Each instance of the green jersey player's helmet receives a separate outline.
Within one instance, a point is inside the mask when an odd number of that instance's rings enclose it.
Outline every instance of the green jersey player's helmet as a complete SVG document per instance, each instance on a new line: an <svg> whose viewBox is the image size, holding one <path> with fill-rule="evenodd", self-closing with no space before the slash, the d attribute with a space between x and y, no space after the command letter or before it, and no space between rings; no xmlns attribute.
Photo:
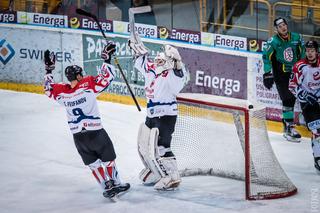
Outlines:
<svg viewBox="0 0 320 213"><path fill-rule="evenodd" d="M279 24L284 23L287 25L288 25L287 21L285 21L287 20L281 17L279 17L275 19L274 22L274 27L277 27Z"/></svg>

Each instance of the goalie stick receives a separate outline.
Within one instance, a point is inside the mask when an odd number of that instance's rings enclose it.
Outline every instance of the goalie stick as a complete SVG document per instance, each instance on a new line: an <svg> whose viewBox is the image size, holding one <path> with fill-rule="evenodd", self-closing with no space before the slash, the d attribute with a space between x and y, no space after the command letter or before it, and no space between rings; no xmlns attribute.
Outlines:
<svg viewBox="0 0 320 213"><path fill-rule="evenodd" d="M144 13L151 12L151 7L149 6L143 6L139 7L129 8L128 13L129 11L129 16L130 32L130 37L136 37L135 30L135 20L134 16L135 14L139 14Z"/></svg>
<svg viewBox="0 0 320 213"><path fill-rule="evenodd" d="M151 12L151 7L149 6L140 6L142 7L137 7L129 8L128 12L129 16L130 35L130 39L135 41L138 40L136 37L137 36L135 32L135 20L134 16L135 14L139 14L144 13ZM135 78L134 83L137 83L138 73L136 69L135 70Z"/></svg>
<svg viewBox="0 0 320 213"><path fill-rule="evenodd" d="M117 58L118 57L114 57L115 64L116 64L122 76L129 91L132 98L133 99L136 106L139 112L141 109L137 101L127 80L121 67ZM98 18L94 15L86 11L79 8L77 10L76 8L76 13L80 15L86 16L91 18L97 23L98 27L99 28L101 32L103 37L107 40L107 38L99 22Z"/></svg>

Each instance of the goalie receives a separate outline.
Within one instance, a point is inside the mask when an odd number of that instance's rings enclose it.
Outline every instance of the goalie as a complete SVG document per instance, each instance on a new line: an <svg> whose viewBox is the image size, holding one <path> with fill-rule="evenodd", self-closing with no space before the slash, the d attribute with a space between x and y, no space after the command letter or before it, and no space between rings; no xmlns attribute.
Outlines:
<svg viewBox="0 0 320 213"><path fill-rule="evenodd" d="M314 164L316 169L320 172L320 107L319 103L320 91L320 58L318 54L319 48L317 41L309 41L305 44L306 54L306 58L299 61L295 64L293 70L293 74L290 79L289 88L292 93L296 96L299 101L301 105L302 113L304 117L307 124L308 128L312 133L312 140L311 138L314 160Z"/></svg>
<svg viewBox="0 0 320 213"><path fill-rule="evenodd" d="M138 136L138 151L145 168L140 172L139 177L145 185L154 185L155 190L166 190L178 187L181 181L177 166L177 162L174 154L171 149L171 143L172 135L174 131L178 113L176 97L186 83L188 78L188 74L181 60L181 57L177 49L169 45L164 45L164 51L157 54L152 62L149 56L147 48L144 45L137 34L136 34L129 39L128 43L129 47L133 50L135 58L135 68L139 70L145 77L145 92L147 100L147 115L145 123L141 124Z"/></svg>

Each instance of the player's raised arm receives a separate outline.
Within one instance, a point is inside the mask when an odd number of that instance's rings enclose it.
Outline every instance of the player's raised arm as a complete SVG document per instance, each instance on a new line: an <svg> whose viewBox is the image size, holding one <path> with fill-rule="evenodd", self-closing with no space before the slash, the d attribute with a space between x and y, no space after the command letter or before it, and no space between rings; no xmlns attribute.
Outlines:
<svg viewBox="0 0 320 213"><path fill-rule="evenodd" d="M94 92L96 93L100 93L103 91L110 85L114 78L115 73L115 69L113 65L111 65L112 54L113 55L114 54L116 45L115 44L115 43L111 41L110 40L104 48L101 54L101 58L105 61L104 62L101 67L100 73L94 79Z"/></svg>
<svg viewBox="0 0 320 213"><path fill-rule="evenodd" d="M148 64L150 61L148 55L148 49L145 47L138 34L134 34L136 35L130 37L128 41L128 45L133 52L134 53L135 61L134 67L143 74L151 72L150 71L150 66L152 66L152 64Z"/></svg>
<svg viewBox="0 0 320 213"><path fill-rule="evenodd" d="M54 81L53 77L52 72L55 68L55 55L48 50L46 50L44 54L44 60L46 73L44 77L44 89L45 93L49 98L53 98L55 99L53 88L54 88Z"/></svg>

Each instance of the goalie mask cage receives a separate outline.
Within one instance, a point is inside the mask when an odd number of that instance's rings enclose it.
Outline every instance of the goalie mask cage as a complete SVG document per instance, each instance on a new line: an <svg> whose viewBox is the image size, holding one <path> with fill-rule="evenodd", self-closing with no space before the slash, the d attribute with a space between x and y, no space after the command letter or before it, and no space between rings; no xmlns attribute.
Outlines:
<svg viewBox="0 0 320 213"><path fill-rule="evenodd" d="M179 108L179 113L173 138L171 147L177 159L179 169L181 176L204 175L211 175L230 178L245 181L245 195L247 200L272 199L290 196L296 193L297 189L281 167L274 153L269 141L265 118L265 108L261 106L249 106L245 100L201 94L186 94L179 94L178 100Z"/></svg>

